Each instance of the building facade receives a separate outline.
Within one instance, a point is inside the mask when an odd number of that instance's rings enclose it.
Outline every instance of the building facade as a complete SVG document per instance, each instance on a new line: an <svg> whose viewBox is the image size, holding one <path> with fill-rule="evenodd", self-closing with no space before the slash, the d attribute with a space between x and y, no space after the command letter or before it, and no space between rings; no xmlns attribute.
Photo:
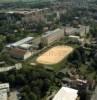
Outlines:
<svg viewBox="0 0 97 100"><path fill-rule="evenodd" d="M13 48L9 51L10 55L11 56L18 59L23 60L25 60L32 56L32 52L31 52L28 50L26 50L18 48Z"/></svg>
<svg viewBox="0 0 97 100"><path fill-rule="evenodd" d="M69 26L71 27L65 27L65 32L64 30L65 34L66 35L78 35L83 37L85 34L89 32L90 28L89 26L80 25L76 28Z"/></svg>
<svg viewBox="0 0 97 100"><path fill-rule="evenodd" d="M64 38L64 29L54 29L56 30L46 32L45 35L43 35L41 39L41 43L44 45L48 45L54 42L63 38Z"/></svg>

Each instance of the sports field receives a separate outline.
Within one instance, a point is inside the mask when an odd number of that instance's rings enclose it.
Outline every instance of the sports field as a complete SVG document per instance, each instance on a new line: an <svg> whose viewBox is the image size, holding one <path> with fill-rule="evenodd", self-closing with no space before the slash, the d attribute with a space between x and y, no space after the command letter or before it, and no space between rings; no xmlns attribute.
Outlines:
<svg viewBox="0 0 97 100"><path fill-rule="evenodd" d="M46 64L50 65L59 63L60 62L66 57L73 51L73 48L69 46L62 45L60 46L56 46L50 49L46 52L39 56L36 60L36 62L42 64Z"/></svg>

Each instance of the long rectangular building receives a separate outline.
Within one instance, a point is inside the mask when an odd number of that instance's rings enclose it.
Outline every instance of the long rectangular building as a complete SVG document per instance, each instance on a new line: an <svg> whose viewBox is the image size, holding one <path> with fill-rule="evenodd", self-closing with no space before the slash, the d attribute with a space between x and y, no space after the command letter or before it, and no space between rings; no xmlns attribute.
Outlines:
<svg viewBox="0 0 97 100"><path fill-rule="evenodd" d="M5 47L16 47L26 43L33 42L31 41L35 38L33 37L27 37L25 38L20 40L14 43L8 45Z"/></svg>
<svg viewBox="0 0 97 100"><path fill-rule="evenodd" d="M64 38L64 29L57 28L59 29L54 29L56 30L46 32L45 35L43 35L41 39L41 43L45 45L49 45L50 43L54 43L53 42L61 39Z"/></svg>

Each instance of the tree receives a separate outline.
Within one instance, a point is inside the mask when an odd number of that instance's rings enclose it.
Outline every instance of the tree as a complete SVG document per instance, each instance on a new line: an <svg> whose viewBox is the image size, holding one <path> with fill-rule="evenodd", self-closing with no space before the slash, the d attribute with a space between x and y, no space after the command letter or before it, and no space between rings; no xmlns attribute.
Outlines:
<svg viewBox="0 0 97 100"><path fill-rule="evenodd" d="M23 74L20 74L16 75L16 84L19 86L25 85L27 81L26 80Z"/></svg>
<svg viewBox="0 0 97 100"><path fill-rule="evenodd" d="M4 44L6 40L6 37L2 35L0 35L0 51L4 48Z"/></svg>
<svg viewBox="0 0 97 100"><path fill-rule="evenodd" d="M32 89L35 94L37 94L38 98L39 97L41 96L41 92L39 88L40 87L35 86L37 87L33 87L33 89Z"/></svg>
<svg viewBox="0 0 97 100"><path fill-rule="evenodd" d="M39 43L39 49L42 49L44 47L43 43Z"/></svg>
<svg viewBox="0 0 97 100"><path fill-rule="evenodd" d="M32 92L29 94L29 96L30 100L38 100L36 94Z"/></svg>
<svg viewBox="0 0 97 100"><path fill-rule="evenodd" d="M22 92L26 92L28 95L31 91L31 90L29 86L27 85L26 85L22 88Z"/></svg>
<svg viewBox="0 0 97 100"><path fill-rule="evenodd" d="M21 100L30 100L26 93L22 93L21 96L22 97Z"/></svg>
<svg viewBox="0 0 97 100"><path fill-rule="evenodd" d="M6 37L7 44L8 43L16 42L15 41L16 39L15 34L8 34Z"/></svg>
<svg viewBox="0 0 97 100"><path fill-rule="evenodd" d="M13 75L9 75L8 78L8 80L12 87L16 86L15 85L15 76Z"/></svg>

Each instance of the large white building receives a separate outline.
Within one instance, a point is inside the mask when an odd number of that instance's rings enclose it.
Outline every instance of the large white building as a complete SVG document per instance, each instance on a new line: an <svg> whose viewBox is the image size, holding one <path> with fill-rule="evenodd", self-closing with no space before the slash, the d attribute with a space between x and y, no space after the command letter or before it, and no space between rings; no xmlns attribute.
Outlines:
<svg viewBox="0 0 97 100"><path fill-rule="evenodd" d="M33 41L32 40L35 38L33 37L27 37L25 38L20 40L14 43L8 45L5 47L17 47L23 44L29 43Z"/></svg>
<svg viewBox="0 0 97 100"><path fill-rule="evenodd" d="M78 92L79 91L71 88L66 87L62 87L55 96L52 100L76 100L78 96L77 92L78 94Z"/></svg>
<svg viewBox="0 0 97 100"><path fill-rule="evenodd" d="M0 84L0 100L8 100L8 94L7 94L9 91L9 84L7 83L3 83L5 84Z"/></svg>
<svg viewBox="0 0 97 100"><path fill-rule="evenodd" d="M64 38L64 29L57 28L59 29L54 29L56 30L46 32L45 35L43 35L41 39L41 43L45 45L49 45L49 44L61 39Z"/></svg>
<svg viewBox="0 0 97 100"><path fill-rule="evenodd" d="M33 55L32 48L32 40L35 38L33 37L27 37L21 40L6 46L8 49L9 47L8 51L10 55L11 56L18 59L25 60L32 56Z"/></svg>

